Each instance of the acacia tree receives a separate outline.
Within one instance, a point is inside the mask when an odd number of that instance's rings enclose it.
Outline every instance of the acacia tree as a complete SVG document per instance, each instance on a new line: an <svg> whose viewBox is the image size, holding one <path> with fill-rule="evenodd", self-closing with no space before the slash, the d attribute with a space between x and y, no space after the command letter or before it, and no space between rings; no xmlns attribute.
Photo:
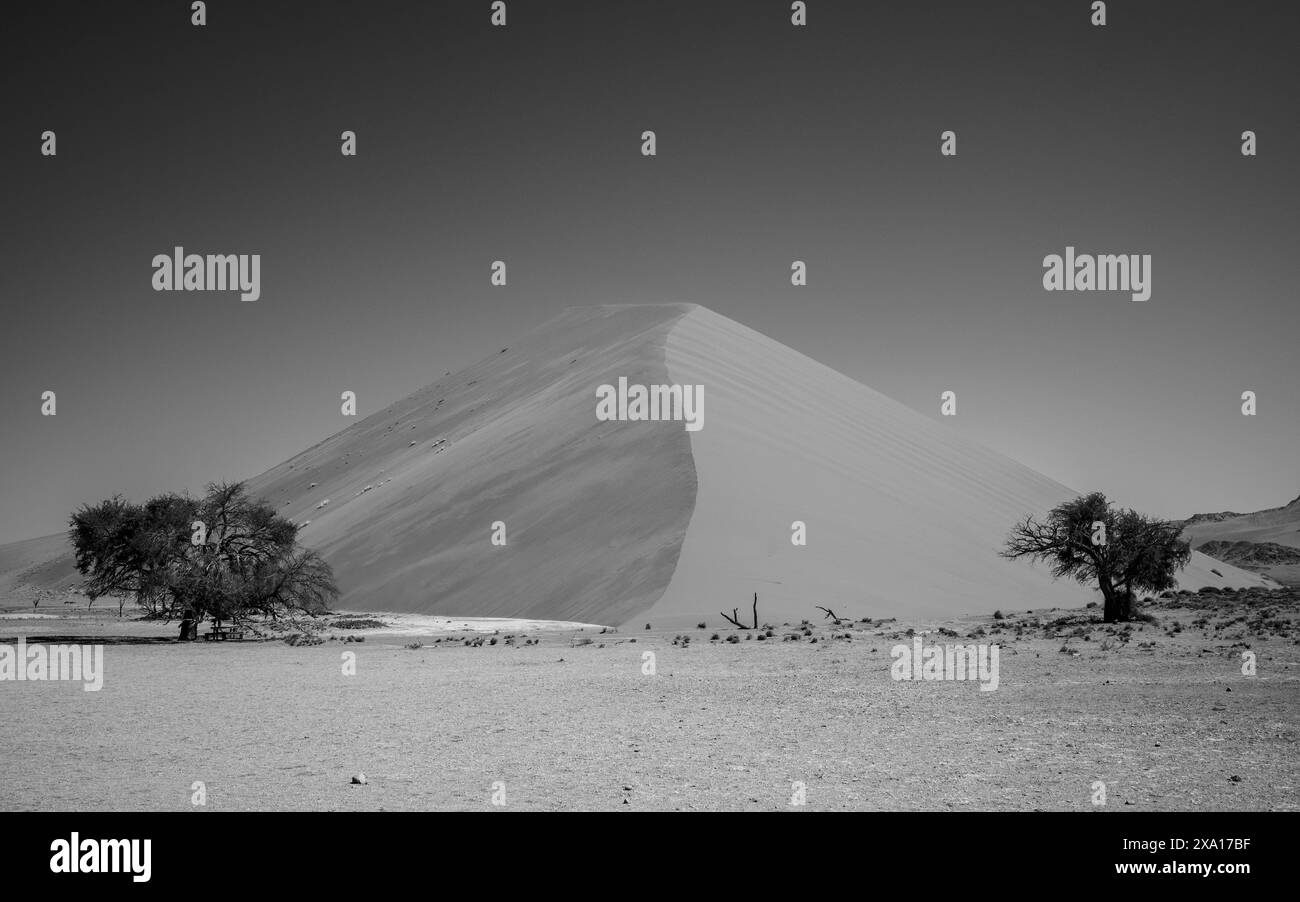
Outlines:
<svg viewBox="0 0 1300 902"><path fill-rule="evenodd" d="M107 594L134 598L149 616L170 620L188 611L198 622L208 616L218 622L256 616L275 618L293 612L320 614L339 593L329 565L315 552L296 545L297 527L279 515L264 501L250 499L241 483L213 483L201 500L171 492L137 506L118 497L83 507L71 516L69 535L75 550L77 568L86 578L83 587L92 600Z"/></svg>
<svg viewBox="0 0 1300 902"><path fill-rule="evenodd" d="M1161 591L1176 586L1176 573L1190 561L1190 543L1181 539L1181 527L1175 523L1144 516L1132 510L1115 508L1101 492L1079 497L1055 507L1042 521L1030 515L1013 528L1001 555L1009 559L1027 558L1048 563L1055 578L1068 576L1082 583L1095 581L1104 599L1103 615L1106 622L1126 621L1133 617L1133 591Z"/></svg>

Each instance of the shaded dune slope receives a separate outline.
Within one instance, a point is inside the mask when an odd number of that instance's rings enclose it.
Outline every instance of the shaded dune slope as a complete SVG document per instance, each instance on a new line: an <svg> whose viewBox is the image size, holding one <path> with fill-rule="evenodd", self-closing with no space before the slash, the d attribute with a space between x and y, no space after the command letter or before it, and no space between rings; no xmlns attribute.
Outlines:
<svg viewBox="0 0 1300 902"><path fill-rule="evenodd" d="M75 590L82 578L75 568L75 560L65 534L60 533L7 544L0 546L0 596L20 587L50 591Z"/></svg>
<svg viewBox="0 0 1300 902"><path fill-rule="evenodd" d="M609 623L620 622L652 604L672 575L694 501L695 477L687 434L679 428L642 431L594 419L595 387L623 375L646 383L666 381L663 347L667 331L685 307L641 306L572 309L490 359L413 394L249 482L250 491L269 499L294 522L309 521L300 538L323 553L337 572L346 608L459 615L500 616ZM493 522L506 523L506 546L490 544Z"/></svg>

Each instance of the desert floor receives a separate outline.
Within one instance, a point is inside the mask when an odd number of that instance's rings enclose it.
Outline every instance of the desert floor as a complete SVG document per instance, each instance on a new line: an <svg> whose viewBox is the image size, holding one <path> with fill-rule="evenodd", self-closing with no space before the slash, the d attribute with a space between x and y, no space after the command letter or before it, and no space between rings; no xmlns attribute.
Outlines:
<svg viewBox="0 0 1300 902"><path fill-rule="evenodd" d="M43 603L33 620L14 598L0 621L0 643L57 641L70 636L106 643L104 689L84 692L80 683L0 682L0 810L493 809L494 784L503 784L506 810L622 809L631 810L791 809L796 782L804 784L807 809L1300 810L1300 590L1177 597L1148 603L1155 622L1105 627L1096 609L1016 612L936 623L879 622L836 628L811 609L809 627L776 625L763 641L711 619L703 631L491 630L426 633L341 628L338 618L318 634L324 644L294 646L278 639L232 643L146 641L175 635L175 627L118 619L115 611ZM911 628L928 643L985 642L1001 646L999 689L981 693L976 683L894 681L890 648L909 641ZM1242 652L1256 653L1257 675L1242 675ZM1106 783L1106 805L1093 805L1095 781ZM196 780L205 784L206 805L193 805ZM355 654L355 675L343 675L344 656ZM645 652L654 652L654 675L645 673Z"/></svg>

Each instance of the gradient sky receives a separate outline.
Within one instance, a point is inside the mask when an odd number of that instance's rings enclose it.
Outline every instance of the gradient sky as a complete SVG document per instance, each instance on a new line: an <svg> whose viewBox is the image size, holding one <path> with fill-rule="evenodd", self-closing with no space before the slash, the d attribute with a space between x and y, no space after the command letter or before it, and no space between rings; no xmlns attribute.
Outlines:
<svg viewBox="0 0 1300 902"><path fill-rule="evenodd" d="M1290 3L1112 2L1106 28L1088 24L1088 2L870 4L811 0L808 27L791 28L788 2L580 2L510 0L508 28L489 27L489 2L211 3L206 28L190 26L188 4L111 1L7 10L0 113L0 303L0 543L60 531L75 506L119 492L134 498L257 474L354 421L339 415L340 392L357 391L361 417L501 348L569 305L691 300L740 321L935 418L944 389L959 395L954 428L1079 490L1102 489L1123 504L1166 516L1277 506L1300 494L1300 422L1297 138L1300 19ZM191 252L262 254L262 299L252 304L225 293L153 292L151 258L179 244ZM1153 298L1141 305L1121 293L1045 293L1041 260L1070 244L1083 252L1152 254ZM509 287L488 285L492 260L508 262ZM790 286L791 260L808 261L809 286ZM940 132L957 131L958 157L939 156ZM359 156L340 156L339 133L357 131ZM1259 156L1239 154L1242 130L1259 134ZM657 131L658 157L640 156L642 130ZM43 130L58 132L58 157L38 153ZM42 391L58 392L58 416L40 416ZM1259 416L1241 416L1240 394L1258 392Z"/></svg>

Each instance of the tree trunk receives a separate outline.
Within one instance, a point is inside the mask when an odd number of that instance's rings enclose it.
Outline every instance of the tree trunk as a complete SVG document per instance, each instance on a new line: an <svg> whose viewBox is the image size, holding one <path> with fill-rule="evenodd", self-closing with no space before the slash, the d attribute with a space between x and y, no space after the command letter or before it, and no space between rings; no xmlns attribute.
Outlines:
<svg viewBox="0 0 1300 902"><path fill-rule="evenodd" d="M1118 598L1119 619L1122 621L1130 621L1133 617L1133 597L1131 589L1127 582L1119 589Z"/></svg>
<svg viewBox="0 0 1300 902"><path fill-rule="evenodd" d="M1109 578L1099 576L1098 581L1099 587L1103 595L1104 603L1103 610L1104 622L1109 623L1117 622L1123 619L1119 597L1111 583Z"/></svg>

